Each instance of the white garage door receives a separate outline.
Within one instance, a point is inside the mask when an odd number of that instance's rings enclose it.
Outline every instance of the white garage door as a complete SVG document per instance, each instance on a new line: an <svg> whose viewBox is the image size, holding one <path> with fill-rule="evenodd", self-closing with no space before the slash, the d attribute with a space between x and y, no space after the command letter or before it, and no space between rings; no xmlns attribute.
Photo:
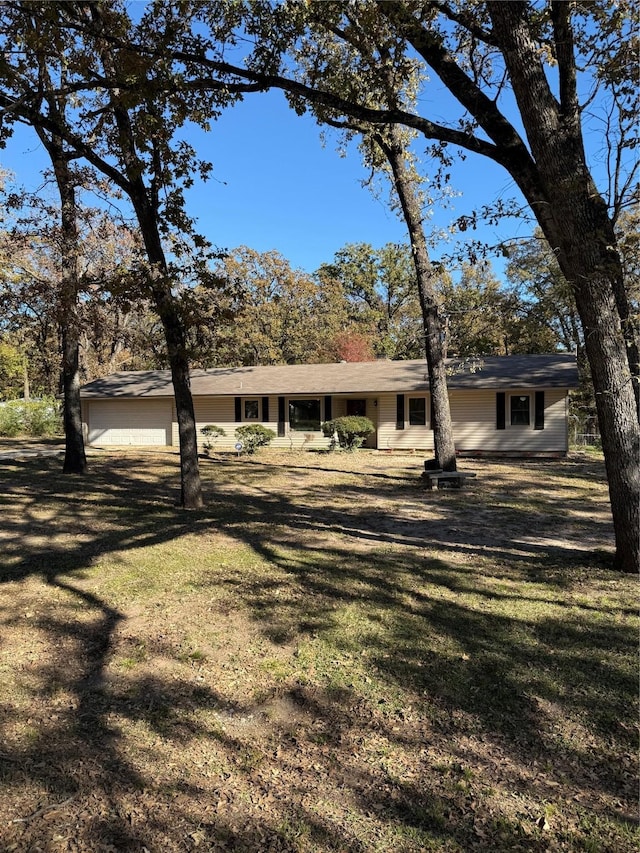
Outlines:
<svg viewBox="0 0 640 853"><path fill-rule="evenodd" d="M171 402L167 400L110 400L108 401L90 401L88 407L88 443L100 445L166 445L171 443Z"/></svg>

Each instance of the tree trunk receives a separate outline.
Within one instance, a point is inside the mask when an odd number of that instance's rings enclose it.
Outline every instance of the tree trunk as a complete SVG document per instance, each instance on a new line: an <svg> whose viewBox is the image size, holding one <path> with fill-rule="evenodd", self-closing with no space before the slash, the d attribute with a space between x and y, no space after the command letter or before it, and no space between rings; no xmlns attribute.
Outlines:
<svg viewBox="0 0 640 853"><path fill-rule="evenodd" d="M27 402L30 398L30 384L29 373L28 360L25 355L23 358L23 397Z"/></svg>
<svg viewBox="0 0 640 853"><path fill-rule="evenodd" d="M610 279L592 279L576 291L578 309L585 325L585 343L595 391L596 404L607 473L616 541L615 565L620 570L631 574L640 570L640 443L635 399L624 346L613 347L612 343L620 336L620 324L614 306L609 304L613 298Z"/></svg>
<svg viewBox="0 0 640 853"><path fill-rule="evenodd" d="M82 430L79 371L79 351L77 335L67 328L63 328L62 336L63 358L64 427L65 431L65 454L63 468L63 473L82 474L86 473L88 467L85 452Z"/></svg>
<svg viewBox="0 0 640 853"><path fill-rule="evenodd" d="M597 257L601 250L598 239L601 230L587 224L594 219L594 198L579 198L576 192L572 197L574 217L571 228L565 223L554 237L560 247L559 260L564 276L573 284L578 311L584 331L586 356L590 366L607 473L616 543L615 565L621 571L634 573L640 570L640 434L634 384L629 365L629 348L622 330L614 286L607 270L611 268L607 258ZM559 209L565 199L555 199Z"/></svg>
<svg viewBox="0 0 640 853"><path fill-rule="evenodd" d="M83 437L80 393L79 352L80 324L78 314L78 242L76 194L74 180L69 168L69 158L65 155L61 141L44 137L40 135L50 155L61 200L61 278L58 304L59 320L62 331L62 379L64 402L65 454L63 468L64 474L84 474L88 470Z"/></svg>
<svg viewBox="0 0 640 853"><path fill-rule="evenodd" d="M73 174L69 164L75 158L65 150L65 144L60 132L48 131L38 124L33 126L50 157L61 204L61 234L60 247L61 273L58 297L58 321L62 337L62 381L64 401L65 454L63 468L64 474L85 474L88 468L82 430L79 364L80 332L79 305L79 264L78 215L76 194L77 176ZM62 95L57 97L50 93L46 100L49 118L53 120L57 128L62 128L65 123L66 101ZM50 87L51 83L44 56L38 55L39 77Z"/></svg>
<svg viewBox="0 0 640 853"><path fill-rule="evenodd" d="M430 262L423 226L423 218L419 200L415 190L414 181L405 163L405 150L398 127L392 124L389 128L391 142L387 141L379 134L375 134L376 141L387 158L392 170L395 187L407 225L418 286L423 322L425 350L432 406L435 457L437 466L446 471L456 471L456 455L447 384L446 368L444 356L444 329L439 317L437 296L433 284L433 269Z"/></svg>
<svg viewBox="0 0 640 853"><path fill-rule="evenodd" d="M141 193L132 193L132 200L151 267L150 291L164 330L171 372L178 423L181 479L181 505L186 509L196 509L202 507L203 501L198 459L196 421L190 385L189 366L183 325L167 274L167 266L157 226L156 218L148 203L145 190L141 187Z"/></svg>
<svg viewBox="0 0 640 853"><path fill-rule="evenodd" d="M165 275L159 274L152 284L151 288L154 301L164 329L171 372L178 423L181 477L181 505L186 509L195 509L203 506L203 501L198 459L196 421L190 385L189 368L183 327L176 303ZM147 243L147 236L153 243L153 235L148 233L146 238L143 230L143 238Z"/></svg>
<svg viewBox="0 0 640 853"><path fill-rule="evenodd" d="M637 360L637 346L628 314L628 302L624 293L622 268L613 229L604 200L599 195L587 167L581 133L581 119L573 77L575 73L570 26L566 17L568 8L556 3L557 33L564 39L559 49L560 102L551 94L528 27L528 4L519 2L487 4L499 40L538 171L540 196L547 202L532 207L551 247L555 250L561 270L573 288L583 329L587 356L591 370L605 458L616 541L615 567L625 572L638 572L640 565L640 438L634 370ZM516 169L511 174L522 188Z"/></svg>
<svg viewBox="0 0 640 853"><path fill-rule="evenodd" d="M118 100L118 89L111 92L112 99L111 106L117 129L119 146L127 181L126 189L135 211L151 269L149 285L155 306L164 328L171 371L179 433L181 484L181 505L188 510L203 506L203 501L198 459L196 422L191 391L184 329L177 302L172 292L167 263L160 235L157 192L161 169L158 156L153 155L155 191L148 189L144 180L146 167L138 154L133 126L126 106ZM101 55L105 68L112 79L116 79L116 62L105 42ZM89 10L94 20L102 25L100 10L95 6Z"/></svg>

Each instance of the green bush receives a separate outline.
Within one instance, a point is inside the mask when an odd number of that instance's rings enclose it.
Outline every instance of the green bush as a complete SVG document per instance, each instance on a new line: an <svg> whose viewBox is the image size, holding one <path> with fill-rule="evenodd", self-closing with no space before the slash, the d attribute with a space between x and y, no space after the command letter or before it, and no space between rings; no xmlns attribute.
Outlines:
<svg viewBox="0 0 640 853"><path fill-rule="evenodd" d="M269 444L276 435L274 431L259 424L249 424L236 428L235 436L243 443L245 451L249 454L254 454L258 448Z"/></svg>
<svg viewBox="0 0 640 853"><path fill-rule="evenodd" d="M26 404L26 411L27 429L30 436L39 436L54 435L62 433L63 429L61 409L58 401L51 399L44 399L40 401L32 401Z"/></svg>
<svg viewBox="0 0 640 853"><path fill-rule="evenodd" d="M326 421L322 427L324 435L331 439L330 448L335 449L337 443L343 449L352 451L362 446L367 436L376 430L371 420L363 416L345 416Z"/></svg>
<svg viewBox="0 0 640 853"><path fill-rule="evenodd" d="M60 434L63 430L62 421L59 402L54 399L47 398L40 400L17 400L9 401L0 405L0 436L13 437L20 435L38 436L55 435Z"/></svg>
<svg viewBox="0 0 640 853"><path fill-rule="evenodd" d="M225 436L226 434L225 430L219 426L212 423L201 428L200 432L205 438L203 445L205 453L208 455L214 447L219 437Z"/></svg>
<svg viewBox="0 0 640 853"><path fill-rule="evenodd" d="M0 436L11 437L17 436L25 432L23 411L21 406L19 407L15 405L16 400L0 405Z"/></svg>

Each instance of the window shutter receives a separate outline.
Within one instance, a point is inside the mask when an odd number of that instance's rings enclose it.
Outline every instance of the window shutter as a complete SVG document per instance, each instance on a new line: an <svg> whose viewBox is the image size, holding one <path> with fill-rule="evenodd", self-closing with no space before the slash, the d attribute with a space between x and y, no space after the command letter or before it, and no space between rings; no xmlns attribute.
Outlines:
<svg viewBox="0 0 640 853"><path fill-rule="evenodd" d="M405 427L405 394L397 394L397 411L396 430L403 430Z"/></svg>
<svg viewBox="0 0 640 853"><path fill-rule="evenodd" d="M434 417L433 394L429 394L429 429L434 430L435 419Z"/></svg>
<svg viewBox="0 0 640 853"><path fill-rule="evenodd" d="M543 430L544 428L545 391L535 391L535 405L534 428L536 430Z"/></svg>
<svg viewBox="0 0 640 853"><path fill-rule="evenodd" d="M269 421L269 398L269 396L262 397L262 422L265 423Z"/></svg>
<svg viewBox="0 0 640 853"><path fill-rule="evenodd" d="M324 420L329 422L332 418L332 396L325 396L324 401Z"/></svg>
<svg viewBox="0 0 640 853"><path fill-rule="evenodd" d="M505 392L497 392L496 397L496 430L504 430L506 423L506 396Z"/></svg>
<svg viewBox="0 0 640 853"><path fill-rule="evenodd" d="M235 422L242 422L242 412L241 397L235 397L234 404L235 402Z"/></svg>
<svg viewBox="0 0 640 853"><path fill-rule="evenodd" d="M279 437L285 437L285 398L281 395L278 399L278 420L277 433Z"/></svg>

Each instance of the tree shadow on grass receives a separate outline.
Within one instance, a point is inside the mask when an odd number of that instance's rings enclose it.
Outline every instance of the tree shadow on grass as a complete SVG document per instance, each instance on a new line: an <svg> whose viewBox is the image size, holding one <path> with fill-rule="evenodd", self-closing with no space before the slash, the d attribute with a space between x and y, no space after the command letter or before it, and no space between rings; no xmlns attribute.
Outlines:
<svg viewBox="0 0 640 853"><path fill-rule="evenodd" d="M319 850L364 851L372 848L342 822L344 815L327 815L319 794L325 779L336 772L336 759L323 753L306 734L321 725L339 740L354 728L353 707L359 698L350 692L297 690L290 700L297 707L297 725L270 724L268 741L242 738L242 721L262 714L267 719L268 703L236 705L207 685L156 676L126 679L126 689L109 683L105 675L109 636L122 615L70 583L55 581L55 587L80 597L91 616L81 623L63 618L43 617L37 623L55 651L44 664L34 667L40 695L48 698L29 720L35 736L0 755L3 789L26 788L25 809L8 816L0 831L6 849L125 850L301 850L301 838ZM408 793L381 774L369 776L348 769L339 782L340 795L353 802L347 812L360 824L372 809L393 828L414 828L421 844L393 849L424 850L423 839L432 837L435 849L441 849L448 838L459 836L461 843L472 829L463 818L455 829L431 818L444 812L441 798L426 785ZM180 746L196 741L203 756L222 749L230 772L219 773L213 786L193 774L167 773L156 763L157 779L138 767L141 756L128 753L120 732L128 723L146 731L149 751L170 746L178 762ZM200 721L203 710L217 711L227 726ZM9 707L3 711L3 728L10 729L17 722ZM233 773L235 793L230 794L226 779ZM358 722L364 737L367 733L368 719ZM52 700L63 694L62 708Z"/></svg>
<svg viewBox="0 0 640 853"><path fill-rule="evenodd" d="M610 733L611 722L624 712L619 698L634 695L635 673L615 669L615 656L635 647L636 635L633 623L612 626L606 617L616 606L588 607L564 603L553 590L533 589L524 601L531 606L527 613L510 616L500 600L523 603L522 597L472 585L470 572L433 559L419 559L409 566L395 553L369 554L362 561L344 548L304 554L298 549L288 552L253 542L267 561L293 577L301 592L282 601L282 581L227 579L229 589L249 604L273 641L333 628L336 603L343 607L353 604L371 612L372 631L356 640L370 653L375 650L376 665L390 678L419 691L428 689L452 706L481 714L486 700L488 730L517 733L518 739L538 739L538 730L530 713L531 703L524 694L539 692L572 708L597 709L596 719L603 719L602 735ZM428 646L412 643L425 629L455 641L456 653L424 659ZM557 617L541 619L536 611L539 604L546 605ZM631 607L620 607L621 616L637 616ZM442 601L441 589L455 593ZM484 603L500 602L500 608L485 607ZM376 622L382 622L386 631L378 633ZM469 604L462 600L466 594L474 598ZM388 656L389 647L397 654Z"/></svg>
<svg viewBox="0 0 640 853"><path fill-rule="evenodd" d="M483 742L524 769L534 762L550 767L546 777L567 786L626 799L629 778L612 770L619 749L629 749L628 730L613 725L627 710L620 704L635 691L633 676L617 667L615 658L637 640L629 625L606 626L605 612L557 603L565 582L545 572L550 560L562 565L567 549L532 546L517 557L507 535L490 547L461 528L465 495L441 495L439 519L395 518L372 507L381 494L402 501L407 484L363 478L342 496L348 508L327 506L326 495L312 486L304 498L272 493L260 473L248 497L231 494L223 482L210 486L216 500L209 510L186 514L170 505L166 479L125 458L97 467L90 487L57 478L57 463L30 463L29 470L14 468L3 501L23 500L24 517L4 519L5 542L0 583L39 577L76 606L60 616L38 616L37 626L50 647L46 662L31 667L29 689L42 697L41 716L31 721L32 739L16 738L0 757L4 786L30 786L32 801L9 827L8 841L28 849L73 824L77 849L106 850L178 849L281 850L319 849L356 851L374 849L381 822L389 831L389 849L544 850L548 842L539 835L524 837L516 824L493 827L474 813L461 790L444 788L426 757L419 780L401 779L385 768L367 771L355 760L336 768L344 747L355 739L377 736L391 746L428 736L424 728L410 726L394 711L381 711L360 684L295 688L284 695L298 713L298 730L272 722L266 756L249 756L239 719L267 714L270 702L237 706L211 686L153 676L125 678L126 690L106 679L113 635L126 615L87 589L82 573L106 554L165 543L188 534L220 529L255 552L277 577L252 579L238 568L200 581L220 587L249 609L270 639L306 642L333 632L333 644L352 656L362 653L378 679L414 696L418 715L430 721L433 740L468 757L460 741ZM178 745L199 740L204 752L221 749L240 790L236 799L224 802L225 770L214 785L176 782L175 772L165 788L122 748L121 721L143 727L151 739ZM452 564L447 557L459 553L503 563L505 582L524 582L531 602L556 606L555 617L515 616L490 606L522 595L486 586L478 591L479 572ZM582 742L565 743L553 734L554 712L592 724L599 741L616 742L602 774ZM345 820L345 811L325 814L317 796L330 777L328 792L371 832L371 846ZM367 615L365 622L340 635L337 619L350 605ZM243 791L269 803L266 816L243 800ZM21 723L10 703L3 714L7 731ZM51 716L52 698L68 697L69 705ZM18 618L8 601L3 611L7 624ZM35 814L43 805L70 802L65 807ZM594 565L580 554L575 561L587 572ZM425 541L441 555L437 558L424 556ZM90 506L94 489L100 493L98 513ZM218 714L216 724L201 721L204 712ZM323 537L336 535L339 544L322 545ZM296 784L278 786L278 772ZM609 691L594 689L605 681Z"/></svg>
<svg viewBox="0 0 640 853"><path fill-rule="evenodd" d="M604 774L597 774L601 759L589 756L589 750L613 740L617 749L633 754L629 699L635 695L635 672L618 668L616 661L637 646L633 624L611 624L609 617L615 612L623 619L637 616L635 609L608 601L599 605L560 596L563 590L580 589L583 580L606 569L609 557L556 544L515 543L510 539L514 518L523 531L529 524L526 508L508 506L509 529L502 534L500 520L505 513L498 500L493 503L495 532L493 544L463 526L464 511L458 517L454 500L447 508L445 525L417 519L392 520L370 508L369 500L380 494L380 483L371 488L364 477L351 513L324 505L321 512L287 506L281 497L277 503L254 492L253 510L261 505L273 524L281 513L284 533L253 536L239 525L233 531L304 590L282 605L282 583L228 581L235 593L249 603L272 640L330 629L336 607L366 601L376 610L389 614L382 643L375 631L359 639L384 678L435 698L452 712L459 710L474 717L483 731L501 736L525 766L532 760L557 768L557 775L577 786L628 799L632 782L628 767L618 773L611 762ZM567 743L553 736L554 714L577 719L585 734L594 734L601 744ZM419 637L425 625L459 646L459 653L439 656L423 646L406 647L405 638ZM290 537L291 528L325 533L340 532L344 547L307 547ZM555 534L555 518L567 515L567 497L545 496L546 516L541 514L537 533L543 541L548 530ZM506 583L484 586L473 563L468 569L446 562L449 552L490 563L492 577L498 565L504 567L495 579ZM532 604L549 605L555 616L542 619L535 611L521 615L490 606L497 602L520 604L524 596ZM439 602L439 588L479 599L469 607L452 598ZM497 482L501 497L505 486L522 499L536 487ZM350 552L350 538L372 545L360 559ZM440 559L422 559L414 549L426 545L440 554ZM414 583L407 585L407 572L396 569L409 559ZM591 522L596 539L598 525L609 527L607 518ZM416 583L429 590L425 593L415 590Z"/></svg>

